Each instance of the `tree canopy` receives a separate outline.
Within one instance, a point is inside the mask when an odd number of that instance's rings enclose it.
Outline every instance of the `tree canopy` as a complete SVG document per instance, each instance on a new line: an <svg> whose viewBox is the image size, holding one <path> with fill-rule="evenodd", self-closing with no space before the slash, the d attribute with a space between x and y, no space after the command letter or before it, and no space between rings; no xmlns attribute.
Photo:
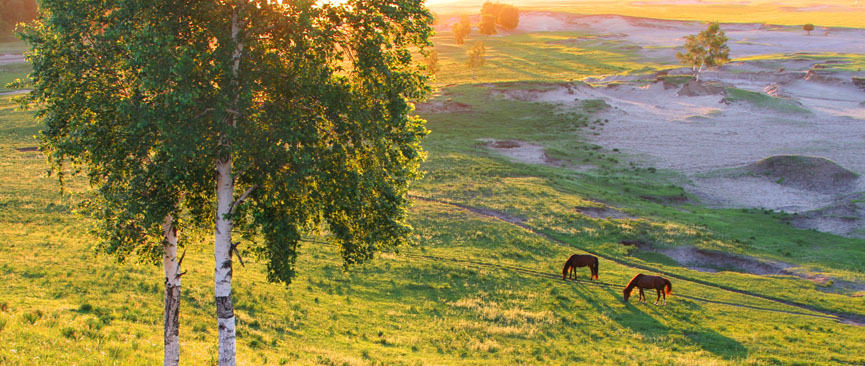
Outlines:
<svg viewBox="0 0 865 366"><path fill-rule="evenodd" d="M496 27L496 17L494 14L486 13L481 14L481 21L478 27L478 33L485 35L494 35L498 33Z"/></svg>
<svg viewBox="0 0 865 366"><path fill-rule="evenodd" d="M691 65L695 72L701 72L704 67L710 67L719 66L729 61L729 48L726 44L728 40L724 32L720 28L719 22L709 23L707 29L695 35L691 35L685 36L685 53L677 52L676 57L684 64Z"/></svg>

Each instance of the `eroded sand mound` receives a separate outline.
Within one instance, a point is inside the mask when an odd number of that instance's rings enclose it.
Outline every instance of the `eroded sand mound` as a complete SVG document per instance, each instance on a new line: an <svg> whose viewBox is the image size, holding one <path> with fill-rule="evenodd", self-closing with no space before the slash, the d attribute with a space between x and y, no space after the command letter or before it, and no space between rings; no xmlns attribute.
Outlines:
<svg viewBox="0 0 865 366"><path fill-rule="evenodd" d="M821 192L834 192L848 189L853 186L858 178L858 175L840 166L831 160L820 157L797 155L780 155L767 158L746 167L747 171L773 179L776 183L802 189L806 189Z"/></svg>
<svg viewBox="0 0 865 366"><path fill-rule="evenodd" d="M457 102L450 100L434 100L427 102L415 103L416 112L421 113L467 113L472 111L471 105Z"/></svg>
<svg viewBox="0 0 865 366"><path fill-rule="evenodd" d="M717 84L705 83L694 80L690 80L682 86L678 93L679 96L688 96L692 97L695 96L718 95L725 95L726 87Z"/></svg>

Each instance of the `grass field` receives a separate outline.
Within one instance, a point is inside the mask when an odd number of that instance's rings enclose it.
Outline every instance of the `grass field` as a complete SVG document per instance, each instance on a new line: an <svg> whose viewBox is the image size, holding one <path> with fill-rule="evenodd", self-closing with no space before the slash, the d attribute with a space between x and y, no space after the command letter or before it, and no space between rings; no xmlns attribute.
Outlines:
<svg viewBox="0 0 865 366"><path fill-rule="evenodd" d="M302 247L297 280L288 287L266 283L264 266L251 257L234 273L235 309L238 319L238 360L241 365L499 365L503 364L670 365L865 365L864 328L840 322L831 314L865 314L862 289L843 287L841 282L865 282L864 241L790 227L786 214L761 210L708 209L691 199L671 205L666 199L684 196L676 173L628 163L628 157L587 143L585 137L604 124L592 114L598 103L586 103L574 110L503 99L496 89L541 88L595 74L628 74L664 67L635 57L627 46L600 40L580 48L556 46L555 41L577 36L573 33L526 34L487 39L489 60L474 79L464 66L464 50L451 44L445 32L435 39L443 67L434 101L470 106L457 112L424 112L431 133L423 143L430 156L423 166L426 176L414 186L415 203L411 215L415 244L344 273L336 250L322 238L310 238ZM11 96L0 97L0 240L0 363L18 365L126 365L157 364L162 358L162 275L159 267L134 263L117 264L111 257L94 256L86 222L72 212L74 197L61 197L34 138L40 128L30 112L15 111ZM216 364L216 323L213 316L212 245L204 236L180 233L187 250L181 309L181 363L187 365ZM789 263L804 272L835 279L821 284L795 276L760 276L731 271L708 273L689 270L663 255L622 246L619 240L642 240L663 248L691 246ZM595 167L589 171L513 162L485 147L480 139L516 139L546 146L549 155L571 165ZM673 294L666 307L622 302L622 287L638 272L664 274L673 280ZM600 281L588 282L588 270L581 268L581 281L562 281L561 266L568 255L586 251L601 255ZM610 206L629 214L633 219L595 219L577 212L576 207ZM80 180L69 182L73 194L85 188ZM27 70L0 71L0 80ZM545 61L535 67L518 54ZM491 213L519 222L521 226L492 217Z"/></svg>
<svg viewBox="0 0 865 366"><path fill-rule="evenodd" d="M415 194L501 211L528 219L525 223L568 244L553 242L519 227L449 205L418 200L412 216L417 246L396 254L385 254L372 263L343 273L333 247L308 242L300 258L301 276L289 288L265 283L263 267L255 263L236 272L236 300L240 323L239 349L241 364L524 364L574 362L592 364L619 364L639 361L649 364L836 364L865 362L858 350L865 339L860 328L813 316L817 313L688 281L674 280L674 294L667 307L621 303L621 287L638 269L601 260L601 285L555 279L566 256L585 248L628 263L647 266L694 279L834 311L861 311L861 301L847 293L823 292L811 282L785 276L758 276L729 272L714 274L693 272L651 253L628 256L616 240L637 237L673 245L688 243L736 251L811 266L839 277L862 280L862 259L855 254L861 242L788 228L774 213L709 210L690 205L691 215L637 198L647 193L667 195L678 191L664 184L668 173L620 168L607 155L579 142L571 120L540 105L496 100L483 88L468 86L447 90L457 100L477 106L471 114L430 114L427 177L418 185ZM100 364L157 363L161 348L161 285L159 268L137 264L115 264L110 257L93 257L91 240L65 200L57 195L55 182L44 175L46 167L39 153L15 150L35 146L32 137L38 129L26 112L13 112L9 97L2 99L1 170L2 236L8 244L0 249L4 295L0 317L0 359L12 364L57 363ZM181 335L183 364L208 364L215 351L208 244L192 240L184 285ZM475 138L527 138L603 168L600 172L577 174L562 169L513 164L478 146ZM574 206L591 205L608 201L642 217L636 220L595 220L573 213ZM790 242L818 242L828 250L789 251ZM517 267L537 273L523 273L501 267ZM758 236L737 245L734 239ZM723 303L753 306L740 309Z"/></svg>
<svg viewBox="0 0 865 366"><path fill-rule="evenodd" d="M438 75L438 81L443 84L474 82L551 81L572 81L595 75L609 75L650 72L670 66L643 59L626 41L597 38L585 40L578 45L561 43L578 37L587 38L595 38L589 34L577 32L549 32L530 34L519 34L491 37L475 34L470 35L466 41L467 46L482 41L487 49L486 65L478 70L473 78L472 72L466 68L467 57L465 47L454 43L452 32L440 32L433 40L440 55L442 71Z"/></svg>

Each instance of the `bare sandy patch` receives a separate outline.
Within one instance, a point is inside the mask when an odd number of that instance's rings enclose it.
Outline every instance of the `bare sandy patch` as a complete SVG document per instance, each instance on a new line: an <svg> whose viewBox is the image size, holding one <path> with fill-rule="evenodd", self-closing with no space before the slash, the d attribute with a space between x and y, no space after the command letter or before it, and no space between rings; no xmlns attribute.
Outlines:
<svg viewBox="0 0 865 366"><path fill-rule="evenodd" d="M480 139L479 141L486 147L494 151L499 154L503 155L516 162L561 167L577 171L586 171L595 168L590 165L578 165L568 164L562 160L549 157L546 153L544 146L517 140L508 140Z"/></svg>
<svg viewBox="0 0 865 366"><path fill-rule="evenodd" d="M740 207L773 209L794 213L804 213L833 205L840 196L865 189L865 183L852 177L865 171L865 108L858 102L865 99L865 92L853 84L851 79L842 73L831 80L807 80L807 71L770 72L765 70L751 72L730 69L703 74L701 83L693 81L675 87L654 75L635 75L600 78L550 88L528 87L522 90L508 89L493 91L493 95L514 100L550 103L564 108L577 108L587 100L600 100L610 107L596 116L610 121L589 139L608 150L617 149L631 156L640 164L683 172L687 178L686 189L703 203L713 207ZM783 155L803 155L831 163L839 171L848 171L852 174L839 186L809 187L794 174L796 170L811 169L805 166L791 168L785 175L759 174L742 174L750 164L754 168L763 159ZM784 98L770 98L765 102L796 106L790 110L766 107L745 101L731 101L726 95L725 88L736 88L770 96L774 93ZM862 223L840 226L834 218L823 224L801 226L807 228L814 227L843 235L850 235L849 227L865 227ZM521 151L533 157L518 157L523 162L549 165L539 146L527 146ZM747 69L760 69L749 63L743 63Z"/></svg>

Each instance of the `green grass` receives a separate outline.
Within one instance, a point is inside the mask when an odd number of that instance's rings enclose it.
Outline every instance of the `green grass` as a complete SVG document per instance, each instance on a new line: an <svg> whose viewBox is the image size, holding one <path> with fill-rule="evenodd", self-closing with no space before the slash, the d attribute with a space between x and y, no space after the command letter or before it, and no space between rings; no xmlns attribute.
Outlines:
<svg viewBox="0 0 865 366"><path fill-rule="evenodd" d="M437 81L441 84L525 81L566 81L579 80L587 76L647 73L668 67L668 65L655 63L639 56L638 46L619 40L612 40L600 38L582 32L551 32L494 36L485 36L474 33L467 38L465 45L455 45L451 32L440 32L433 40L439 53L442 69L437 75ZM466 65L468 57L466 51L473 43L483 41L486 48L486 64L478 70L475 79Z"/></svg>
<svg viewBox="0 0 865 366"><path fill-rule="evenodd" d="M726 95L725 100L732 102L746 102L756 107L780 112L793 113L809 113L808 110L789 100L775 97L761 93L741 89L732 87L726 88Z"/></svg>
<svg viewBox="0 0 865 366"><path fill-rule="evenodd" d="M473 106L472 113L430 114L426 176L414 189L414 194L505 212L562 242L552 241L513 225L445 204L417 201L411 215L416 246L394 254L384 254L371 263L343 273L334 247L306 242L298 260L299 276L289 288L266 283L263 265L251 258L235 272L235 305L239 322L238 345L240 364L402 365L441 364L615 364L686 365L852 364L865 362L858 350L865 339L861 328L790 312L810 312L757 297L741 295L688 280L674 280L674 293L666 307L621 302L621 288L638 270L628 265L647 266L695 280L834 311L863 312L860 299L845 293L824 292L809 281L787 276L755 276L731 272L715 274L691 271L662 256L628 251L617 240L640 238L662 246L691 245L782 260L842 279L863 281L862 241L789 228L780 214L751 210L713 210L694 205L669 207L639 197L680 197L676 173L627 166L616 153L585 143L580 136L602 125L583 110L554 110L543 104L505 100L484 87L462 86L443 90L443 96ZM0 98L0 216L2 302L0 306L0 361L6 364L155 364L161 357L161 274L157 267L139 264L116 264L110 257L92 256L93 241L65 198L60 196L39 152L15 150L36 145L32 137L38 130L29 113L13 111L9 97ZM185 236L189 250L181 310L182 364L210 364L215 353L216 326L212 316L212 257L208 240ZM580 173L560 168L514 163L478 145L478 138L517 139L542 144L571 163L595 166L595 170ZM565 257L584 248L626 263L601 262L601 285L556 280ZM576 213L575 206L598 206L605 202L641 218L634 220L597 220ZM506 267L517 267L552 276L512 271ZM82 190L82 181L72 180L71 191ZM725 303L749 305L738 309Z"/></svg>
<svg viewBox="0 0 865 366"><path fill-rule="evenodd" d="M780 67L785 61L796 60L804 60L815 61L820 69L824 71L836 71L859 72L865 70L865 55L861 54L827 53L814 54L802 53L786 53L784 54L769 54L744 57L735 59L735 61L741 61L760 62L771 68Z"/></svg>
<svg viewBox="0 0 865 366"><path fill-rule="evenodd" d="M0 92L14 91L15 89L7 87L6 85L18 79L23 80L27 80L27 76L31 71L31 67L29 63L14 63L12 64L0 65Z"/></svg>
<svg viewBox="0 0 865 366"><path fill-rule="evenodd" d="M29 48L26 42L16 39L12 36L4 37L0 34L0 54L23 54Z"/></svg>

